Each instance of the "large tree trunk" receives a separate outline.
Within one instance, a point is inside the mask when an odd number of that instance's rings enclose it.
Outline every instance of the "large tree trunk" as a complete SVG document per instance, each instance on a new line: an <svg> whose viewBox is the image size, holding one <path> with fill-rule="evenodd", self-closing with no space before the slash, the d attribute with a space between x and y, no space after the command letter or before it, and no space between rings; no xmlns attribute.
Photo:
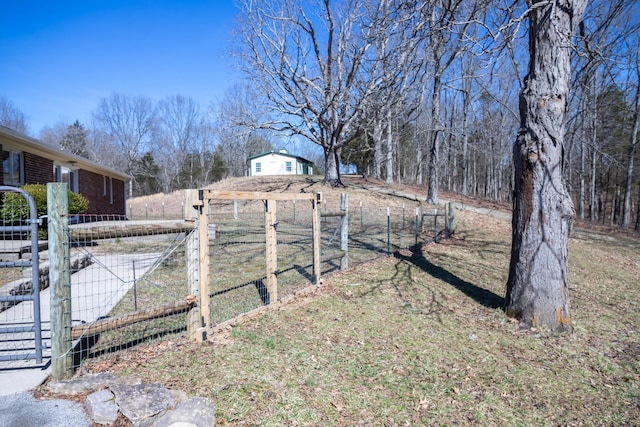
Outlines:
<svg viewBox="0 0 640 427"><path fill-rule="evenodd" d="M636 207L636 216L635 231L640 232L640 187L639 185L638 192L638 199Z"/></svg>
<svg viewBox="0 0 640 427"><path fill-rule="evenodd" d="M440 99L441 83L438 68L434 74L434 79L432 99L431 121L433 130L430 151L428 177L427 187L428 186L427 202L433 204L439 204L438 192L439 186L439 162L440 140L442 132L440 122Z"/></svg>
<svg viewBox="0 0 640 427"><path fill-rule="evenodd" d="M385 182L388 184L393 184L393 165L394 145L392 127L392 122L391 109L389 109L387 116L387 134L386 155L385 164L386 174L386 178Z"/></svg>
<svg viewBox="0 0 640 427"><path fill-rule="evenodd" d="M633 125L630 140L630 144L628 156L627 173L625 186L623 212L622 227L629 227L630 223L631 208L632 186L634 171L634 164L635 150L637 142L637 135L640 123L640 86L637 86L634 101L634 106ZM640 71L637 76L640 77Z"/></svg>
<svg viewBox="0 0 640 427"><path fill-rule="evenodd" d="M568 234L574 211L573 204L564 184L562 170L564 128L570 78L570 52L573 30L581 18L587 0L554 0L549 4L532 8L530 15L529 69L520 97L521 125L513 151L515 175L511 260L505 302L506 314L519 320L524 327L545 326L556 332L572 331L568 290ZM529 5L536 6L537 1L532 1Z"/></svg>
<svg viewBox="0 0 640 427"><path fill-rule="evenodd" d="M468 120L470 101L470 94L468 88L465 87L463 91L463 114L462 131L463 135L462 148L462 155L461 164L462 168L461 173L462 178L461 187L461 191L463 195L467 195L468 191Z"/></svg>
<svg viewBox="0 0 640 427"><path fill-rule="evenodd" d="M329 184L333 187L342 187L344 186L341 180L339 168L340 162L339 160L340 156L341 147L336 147L335 145L331 145L331 146L325 149L325 174L324 183Z"/></svg>
<svg viewBox="0 0 640 427"><path fill-rule="evenodd" d="M382 166L384 157L383 148L383 124L382 120L376 119L373 125L372 138L374 142L373 169L373 178L378 179L382 179Z"/></svg>

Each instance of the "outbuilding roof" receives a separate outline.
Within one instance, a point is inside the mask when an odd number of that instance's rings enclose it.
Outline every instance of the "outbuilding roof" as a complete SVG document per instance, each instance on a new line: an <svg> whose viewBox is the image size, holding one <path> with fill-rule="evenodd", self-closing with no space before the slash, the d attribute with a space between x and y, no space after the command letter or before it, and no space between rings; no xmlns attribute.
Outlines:
<svg viewBox="0 0 640 427"><path fill-rule="evenodd" d="M275 154L296 159L304 163L313 164L313 162L309 160L302 157L290 154L285 150L273 150L247 157L247 162L257 158L263 157L268 155Z"/></svg>

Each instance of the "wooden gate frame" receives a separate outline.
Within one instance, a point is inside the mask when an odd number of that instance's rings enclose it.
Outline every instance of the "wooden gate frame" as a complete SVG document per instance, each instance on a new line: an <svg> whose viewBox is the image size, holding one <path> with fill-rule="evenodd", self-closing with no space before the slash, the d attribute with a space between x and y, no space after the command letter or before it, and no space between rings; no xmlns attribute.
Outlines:
<svg viewBox="0 0 640 427"><path fill-rule="evenodd" d="M319 207L322 202L322 193L284 193L202 190L198 192L198 203L193 206L198 209L199 271L199 296L198 300L199 318L195 336L196 340L206 340L206 336L212 332L210 316L209 239L209 208L211 200L244 200L248 201L263 200L265 205L266 274L266 286L270 296L270 304L278 301L277 283L277 242L276 233L277 219L276 214L277 208L276 201L287 201L310 200L312 210L313 260L313 268L314 284L320 284L321 274Z"/></svg>

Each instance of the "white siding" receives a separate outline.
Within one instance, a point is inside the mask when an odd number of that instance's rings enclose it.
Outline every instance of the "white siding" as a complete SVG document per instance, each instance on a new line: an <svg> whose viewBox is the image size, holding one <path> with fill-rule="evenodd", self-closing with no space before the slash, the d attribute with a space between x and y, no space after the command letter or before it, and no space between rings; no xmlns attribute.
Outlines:
<svg viewBox="0 0 640 427"><path fill-rule="evenodd" d="M251 159L250 164L251 174L252 176L273 175L298 175L303 173L303 165L299 160L293 157L281 155L276 153L271 153L257 158ZM287 169L287 163L290 162L291 166L289 172ZM311 172L311 166L309 166L310 174Z"/></svg>

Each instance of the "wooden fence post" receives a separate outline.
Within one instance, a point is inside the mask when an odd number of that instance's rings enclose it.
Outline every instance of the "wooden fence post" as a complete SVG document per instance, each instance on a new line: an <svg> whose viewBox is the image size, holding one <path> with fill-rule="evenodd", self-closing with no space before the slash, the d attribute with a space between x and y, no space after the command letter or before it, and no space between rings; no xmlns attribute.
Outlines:
<svg viewBox="0 0 640 427"><path fill-rule="evenodd" d="M447 226L449 235L453 234L455 231L455 209L454 211L455 206L454 202L449 202L448 207L448 222Z"/></svg>
<svg viewBox="0 0 640 427"><path fill-rule="evenodd" d="M269 297L268 298L269 303L276 302L278 298L277 279L277 271L278 267L277 260L277 244L276 229L277 225L276 210L276 200L265 200L265 223L266 245L266 286Z"/></svg>
<svg viewBox="0 0 640 427"><path fill-rule="evenodd" d="M56 381L68 377L72 374L73 355L71 333L71 298L70 275L70 254L67 234L68 222L68 196L67 183L48 183L47 188L48 214L48 245L50 266L49 270L51 309L51 360L52 376Z"/></svg>
<svg viewBox="0 0 640 427"><path fill-rule="evenodd" d="M198 215L198 239L199 247L198 251L199 263L199 288L198 303L200 318L198 323L199 327L197 330L197 340L207 340L207 334L211 331L210 296L209 269L210 271L209 254L209 200L203 200L203 194L201 189L198 194L198 199L200 203Z"/></svg>
<svg viewBox="0 0 640 427"><path fill-rule="evenodd" d="M189 287L189 294L196 296L199 302L198 296L200 292L199 277L199 233L195 226L193 231L189 232L186 242L186 252L187 272ZM198 190L194 189L185 189L183 208L183 214L185 221L190 221L195 224L198 224L199 210L202 203L198 198ZM187 316L187 334L189 339L195 340L202 339L202 336L198 337L197 331L201 326L201 321L200 305L199 303L190 310Z"/></svg>
<svg viewBox="0 0 640 427"><path fill-rule="evenodd" d="M340 208L344 213L341 220L341 251L343 251L343 255L341 259L340 270L348 270L348 249L349 227L348 202L348 193L341 193Z"/></svg>

